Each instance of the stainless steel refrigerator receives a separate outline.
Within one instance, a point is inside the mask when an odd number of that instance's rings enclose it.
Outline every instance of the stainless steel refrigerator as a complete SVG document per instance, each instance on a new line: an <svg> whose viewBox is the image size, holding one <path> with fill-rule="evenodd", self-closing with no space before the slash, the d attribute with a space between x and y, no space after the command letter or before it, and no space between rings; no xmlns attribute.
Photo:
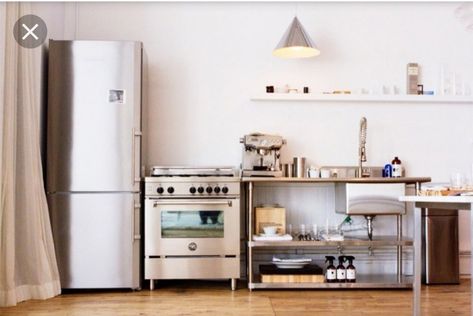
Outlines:
<svg viewBox="0 0 473 316"><path fill-rule="evenodd" d="M141 94L142 46L140 42L122 41L60 41L50 40L49 47L47 125L46 189L62 288L70 289L91 288L140 288L140 186L141 152Z"/></svg>

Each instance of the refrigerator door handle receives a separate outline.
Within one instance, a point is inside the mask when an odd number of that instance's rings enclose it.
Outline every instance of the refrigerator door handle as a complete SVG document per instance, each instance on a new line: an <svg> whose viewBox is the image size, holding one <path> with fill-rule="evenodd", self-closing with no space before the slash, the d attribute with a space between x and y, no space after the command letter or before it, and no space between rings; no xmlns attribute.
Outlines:
<svg viewBox="0 0 473 316"><path fill-rule="evenodd" d="M137 212L138 209L138 214L139 216L139 211L141 208L141 204L139 203L135 203L133 200L133 205L132 224L132 243L136 241L141 239L141 233L140 235L139 230L138 233L135 230L136 222L135 224Z"/></svg>
<svg viewBox="0 0 473 316"><path fill-rule="evenodd" d="M136 177L136 156L135 139L136 137L140 137L142 136L142 132L140 131L136 131L135 128L132 128L132 182L132 186L135 186L135 184L140 182L141 181L140 177Z"/></svg>

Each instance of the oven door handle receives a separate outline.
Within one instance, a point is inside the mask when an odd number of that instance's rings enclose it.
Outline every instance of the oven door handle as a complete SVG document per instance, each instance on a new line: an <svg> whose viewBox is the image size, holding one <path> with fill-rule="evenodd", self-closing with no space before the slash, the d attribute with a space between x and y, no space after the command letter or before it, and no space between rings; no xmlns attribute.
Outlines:
<svg viewBox="0 0 473 316"><path fill-rule="evenodd" d="M204 201L200 200L192 201L182 201L164 200L160 200L158 201L154 201L153 206L153 207L157 207L159 205L227 205L231 207L232 206L232 202L231 200L219 201Z"/></svg>

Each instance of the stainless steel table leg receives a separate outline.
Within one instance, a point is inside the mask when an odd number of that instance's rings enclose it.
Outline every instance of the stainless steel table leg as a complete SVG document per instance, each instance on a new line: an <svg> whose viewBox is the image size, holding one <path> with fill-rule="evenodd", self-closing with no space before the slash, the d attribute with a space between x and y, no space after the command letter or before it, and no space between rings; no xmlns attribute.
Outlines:
<svg viewBox="0 0 473 316"><path fill-rule="evenodd" d="M415 187L415 194L416 196L420 195L421 188L421 184L420 182L416 182Z"/></svg>
<svg viewBox="0 0 473 316"><path fill-rule="evenodd" d="M251 240L252 242L253 220L253 182L249 182L248 185L248 286L251 292L252 288L253 278L252 262L253 263L252 251L252 247L250 245Z"/></svg>
<svg viewBox="0 0 473 316"><path fill-rule="evenodd" d="M471 315L473 315L473 278L470 278L471 286L471 296L470 303ZM470 203L470 234L473 229L473 203ZM473 235L472 233L470 239L471 247L471 252L473 255ZM470 259L470 264L471 272L470 276L472 276L473 274L473 260Z"/></svg>
<svg viewBox="0 0 473 316"><path fill-rule="evenodd" d="M413 309L413 316L421 316L421 257L422 259L421 250L421 219L422 209L416 206L414 210L414 277L413 290L414 294Z"/></svg>
<svg viewBox="0 0 473 316"><path fill-rule="evenodd" d="M148 280L150 281L150 291L153 291L155 287L155 283L154 285L155 280L153 279Z"/></svg>
<svg viewBox="0 0 473 316"><path fill-rule="evenodd" d="M402 280L403 266L402 268L403 260L402 246L398 244L397 248L397 272L398 282L401 282ZM397 215L397 240L400 241L402 240L402 215Z"/></svg>
<svg viewBox="0 0 473 316"><path fill-rule="evenodd" d="M237 279L233 278L231 280L231 290L234 291L236 290L237 283Z"/></svg>
<svg viewBox="0 0 473 316"><path fill-rule="evenodd" d="M463 209L470 210L470 224L473 228L473 199L465 197L458 197L448 196L450 197L424 196L406 196L400 197L400 201L415 202L414 215L414 268L413 297L413 305L412 314L416 316L421 316L421 272L422 256L421 252L422 248L421 232L422 228L422 212L427 208ZM471 288L470 298L473 304L473 282ZM471 240L472 238L471 248L473 253L473 234ZM473 261L469 263L473 272Z"/></svg>

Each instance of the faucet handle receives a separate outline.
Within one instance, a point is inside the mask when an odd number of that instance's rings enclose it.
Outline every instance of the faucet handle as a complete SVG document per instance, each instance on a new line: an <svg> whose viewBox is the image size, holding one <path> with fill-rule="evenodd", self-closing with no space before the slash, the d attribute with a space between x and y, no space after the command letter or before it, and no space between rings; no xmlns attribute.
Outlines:
<svg viewBox="0 0 473 316"><path fill-rule="evenodd" d="M371 177L372 171L370 167L362 167L361 170L361 175L359 169L357 169L355 173L355 177L360 178L366 178Z"/></svg>
<svg viewBox="0 0 473 316"><path fill-rule="evenodd" d="M367 160L366 155L366 151L365 147L360 147L359 154L360 159L362 162L366 162Z"/></svg>

